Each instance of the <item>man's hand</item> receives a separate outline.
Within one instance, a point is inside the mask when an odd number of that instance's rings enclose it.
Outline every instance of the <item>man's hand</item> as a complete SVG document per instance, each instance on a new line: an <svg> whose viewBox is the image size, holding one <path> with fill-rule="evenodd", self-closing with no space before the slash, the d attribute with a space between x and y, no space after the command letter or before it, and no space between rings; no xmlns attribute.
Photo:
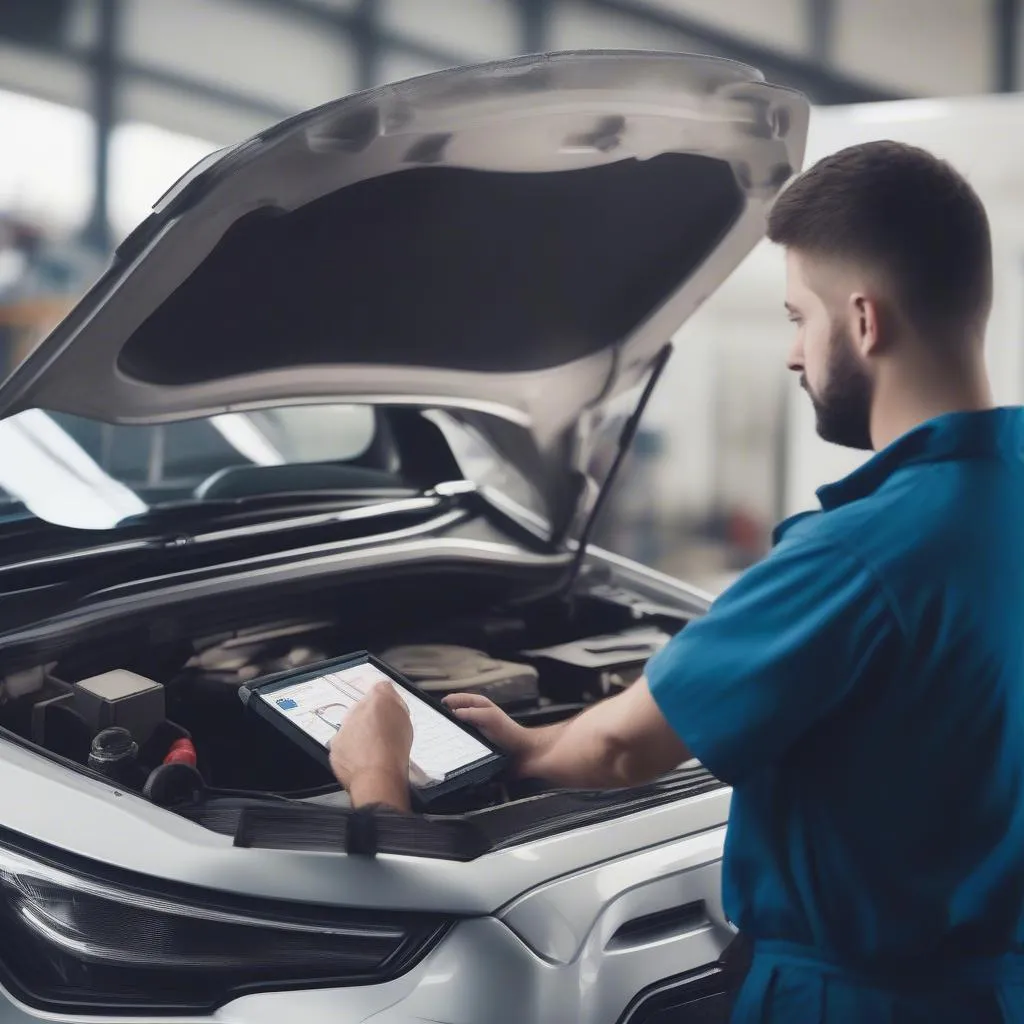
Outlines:
<svg viewBox="0 0 1024 1024"><path fill-rule="evenodd" d="M348 793L353 807L374 803L381 803L401 811L409 811L408 772L413 729L407 706L391 683L377 683L351 711L330 744L330 763L336 777Z"/></svg>
<svg viewBox="0 0 1024 1024"><path fill-rule="evenodd" d="M487 738L511 757L517 774L522 777L530 777L536 757L551 737L552 732L561 729L560 724L553 727L529 729L517 723L489 699L481 695L470 693L459 693L445 696L442 701L462 721L475 727Z"/></svg>
<svg viewBox="0 0 1024 1024"><path fill-rule="evenodd" d="M468 694L451 695L444 700L460 719L477 727L489 739L512 756L519 776L544 779L559 786L578 788L619 788L647 783L692 757L688 749L668 724L654 700L643 677L620 694L600 701L575 717L557 724L531 730L519 725L485 697Z"/></svg>

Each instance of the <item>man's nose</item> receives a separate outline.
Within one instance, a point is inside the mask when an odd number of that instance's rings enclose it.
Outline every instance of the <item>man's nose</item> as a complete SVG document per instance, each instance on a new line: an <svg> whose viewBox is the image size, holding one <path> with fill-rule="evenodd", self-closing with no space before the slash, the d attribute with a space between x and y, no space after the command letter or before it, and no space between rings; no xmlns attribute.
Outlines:
<svg viewBox="0 0 1024 1024"><path fill-rule="evenodd" d="M797 342L793 344L787 356L787 366L790 371L799 373L803 373L805 368L802 350L802 346Z"/></svg>

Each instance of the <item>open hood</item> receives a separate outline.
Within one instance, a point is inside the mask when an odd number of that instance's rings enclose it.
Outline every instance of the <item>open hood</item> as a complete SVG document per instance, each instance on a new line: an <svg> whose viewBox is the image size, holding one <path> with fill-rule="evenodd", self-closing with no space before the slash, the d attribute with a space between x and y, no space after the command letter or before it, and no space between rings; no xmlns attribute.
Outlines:
<svg viewBox="0 0 1024 1024"><path fill-rule="evenodd" d="M809 107L799 94L766 84L755 70L721 59L675 54L601 51L531 57L444 72L358 94L299 115L203 162L172 188L120 248L102 279L0 389L0 417L38 408L120 423L151 423L273 406L319 402L414 404L472 424L536 489L550 530L562 537L580 533L609 469L593 449L610 412L645 383L670 337L764 235L766 208L803 159Z"/></svg>

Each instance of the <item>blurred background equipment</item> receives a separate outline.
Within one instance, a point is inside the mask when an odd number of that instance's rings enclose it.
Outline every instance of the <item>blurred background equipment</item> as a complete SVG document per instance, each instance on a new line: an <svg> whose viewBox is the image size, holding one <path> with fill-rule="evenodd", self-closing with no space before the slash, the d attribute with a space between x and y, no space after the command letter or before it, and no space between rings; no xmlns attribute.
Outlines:
<svg viewBox="0 0 1024 1024"><path fill-rule="evenodd" d="M1015 94L1021 81L1022 0L90 0L1 0L0 16L0 376L11 371L96 278L113 249L192 165L294 113L349 93L451 66L531 52L586 48L656 49L718 54L758 67L769 80L805 91L815 105L807 161L854 142L886 136L923 145L952 160L970 177L990 209L996 252L997 297L988 347L999 401L1016 403L1024 397L1024 337L1021 259L1024 236L1024 156L1007 144L1024 130L1024 103ZM813 504L815 487L854 468L863 457L824 446L814 438L810 409L784 371L789 330L781 311L783 269L779 253L763 245L684 328L594 541L716 592L767 550L774 521ZM30 432L5 440L0 482L8 491L46 487L42 475L22 472L41 448L82 452L80 473L110 472L152 495L180 489L198 473L333 457L370 442L372 423L359 421L360 410L342 406L321 414L282 410L165 427L106 428L48 414ZM95 516L98 525L136 499L121 488Z"/></svg>

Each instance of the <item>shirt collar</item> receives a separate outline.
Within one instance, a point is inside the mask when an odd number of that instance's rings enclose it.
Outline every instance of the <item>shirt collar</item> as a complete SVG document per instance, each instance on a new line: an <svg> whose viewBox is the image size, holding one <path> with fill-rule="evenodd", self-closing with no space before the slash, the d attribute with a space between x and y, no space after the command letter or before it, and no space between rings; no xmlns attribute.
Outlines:
<svg viewBox="0 0 1024 1024"><path fill-rule="evenodd" d="M924 423L899 438L843 479L820 488L817 493L822 509L828 511L870 495L878 490L893 474L909 465L950 461L1002 458L1017 460L1024 458L1024 407L1006 407L978 412L962 412L946 414Z"/></svg>

